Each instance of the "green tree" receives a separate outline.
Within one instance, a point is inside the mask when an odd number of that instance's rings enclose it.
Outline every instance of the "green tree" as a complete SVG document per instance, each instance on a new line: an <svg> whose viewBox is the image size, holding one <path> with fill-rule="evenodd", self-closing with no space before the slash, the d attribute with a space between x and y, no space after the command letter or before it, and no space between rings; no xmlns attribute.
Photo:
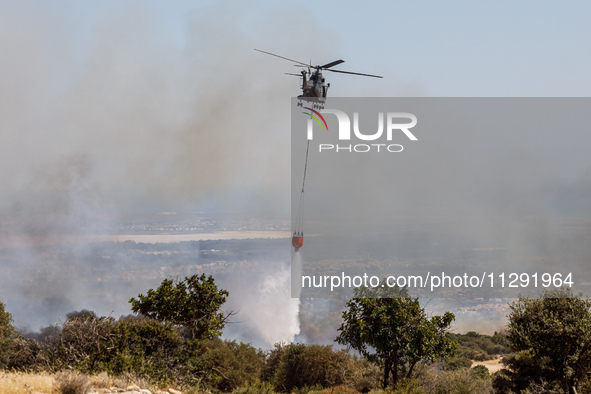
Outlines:
<svg viewBox="0 0 591 394"><path fill-rule="evenodd" d="M528 377L530 383L538 384L545 381L559 385L566 392L575 392L591 367L591 300L581 298L581 294L575 297L570 289L558 289L544 292L540 298L521 297L510 305L510 312L507 338L513 351L520 352L514 357L508 358L506 363L519 379Z"/></svg>
<svg viewBox="0 0 591 394"><path fill-rule="evenodd" d="M195 274L182 280L165 279L156 290L150 289L146 295L139 294L137 299L132 297L129 301L132 305L132 311L160 321L167 322L187 328L192 339L212 338L220 335L227 319L231 314L225 314L219 310L229 294L226 290L218 289L212 276L206 277L204 273L200 276Z"/></svg>
<svg viewBox="0 0 591 394"><path fill-rule="evenodd" d="M5 310L5 304L0 301L0 339L8 338L13 334L14 330L12 323L13 322L11 314Z"/></svg>
<svg viewBox="0 0 591 394"><path fill-rule="evenodd" d="M410 298L406 289L388 287L384 281L381 285L375 289L361 288L355 289L355 296L346 304L347 308L342 315L344 321L339 330L341 332L336 341L357 350L369 360L382 367L384 371L383 380L384 389L388 386L390 373L395 386L401 374L410 379L417 362L430 362L453 355L455 351L455 343L445 335L455 317L448 311L442 316L427 317L425 310L420 307L418 298Z"/></svg>
<svg viewBox="0 0 591 394"><path fill-rule="evenodd" d="M0 367L5 367L9 361L11 354L11 343L12 339L11 337L14 332L14 328L12 324L12 316L9 312L5 311L5 307L4 303L0 301Z"/></svg>

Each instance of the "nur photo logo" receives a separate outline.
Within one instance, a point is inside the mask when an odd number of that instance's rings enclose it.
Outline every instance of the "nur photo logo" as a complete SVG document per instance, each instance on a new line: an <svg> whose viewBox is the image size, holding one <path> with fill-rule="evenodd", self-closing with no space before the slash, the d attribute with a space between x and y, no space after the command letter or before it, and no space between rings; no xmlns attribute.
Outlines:
<svg viewBox="0 0 591 394"><path fill-rule="evenodd" d="M326 141L326 137L322 138L322 142L318 142L318 152L354 152L363 153L372 151L379 152L402 152L404 148L400 143L391 143L398 136L404 136L411 141L418 141L418 139L410 130L417 125L418 119L414 114L406 112L378 112L372 116L377 117L377 129L369 130L360 128L360 113L356 111L352 113L352 117L344 111L337 109L323 109L319 111L306 107L310 112L302 112L309 117L306 132L308 141L313 141L315 124L317 124L320 130L329 130L328 123L324 115L335 115L338 126L338 132L330 135L330 141ZM367 119L371 115L366 112L362 115ZM363 143L352 143L358 141ZM342 142L353 142L348 144Z"/></svg>

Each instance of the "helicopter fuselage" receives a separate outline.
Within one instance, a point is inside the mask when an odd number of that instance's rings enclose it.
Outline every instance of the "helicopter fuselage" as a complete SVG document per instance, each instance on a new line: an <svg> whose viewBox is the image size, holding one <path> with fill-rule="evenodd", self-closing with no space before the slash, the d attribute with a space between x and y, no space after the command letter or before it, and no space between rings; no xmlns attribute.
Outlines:
<svg viewBox="0 0 591 394"><path fill-rule="evenodd" d="M313 102L315 107L321 108L325 102L330 84L325 84L325 79L322 75L321 70L311 71L308 79L308 72L302 69L302 95L297 96L300 101L299 106L302 106L301 100Z"/></svg>
<svg viewBox="0 0 591 394"><path fill-rule="evenodd" d="M379 78L383 78L381 76L333 69L331 68L344 62L345 61L341 59L322 65L312 66L311 61L309 65L303 62L277 55L273 53L255 49L257 51L286 60L297 63L296 66L300 67L305 66L309 71L302 70L302 94L298 96L299 101L298 106L303 106L302 100L304 101L313 102L315 108L323 108L326 100L328 89L331 85L325 83L325 79L322 75L321 69L322 70L339 73L356 75ZM298 74L286 73L290 75L296 75Z"/></svg>

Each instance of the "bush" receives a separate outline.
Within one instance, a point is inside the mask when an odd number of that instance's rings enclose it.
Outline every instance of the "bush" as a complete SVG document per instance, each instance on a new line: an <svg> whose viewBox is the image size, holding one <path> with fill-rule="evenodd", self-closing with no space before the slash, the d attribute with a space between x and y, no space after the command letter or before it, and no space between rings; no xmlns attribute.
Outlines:
<svg viewBox="0 0 591 394"><path fill-rule="evenodd" d="M232 394L252 394L256 393L263 394L275 394L273 387L269 382L257 381L252 384L245 386L240 387L232 391ZM203 392L202 390L195 388L187 390L186 394L202 394Z"/></svg>
<svg viewBox="0 0 591 394"><path fill-rule="evenodd" d="M57 368L73 367L81 372L92 373L96 371L99 363L105 359L109 354L114 345L113 328L115 324L114 319L105 317L98 318L94 316L85 316L73 317L66 321L60 334L48 347L49 352L51 353L50 358L55 364Z"/></svg>
<svg viewBox="0 0 591 394"><path fill-rule="evenodd" d="M492 378L492 386L496 394L507 394L512 393L515 383L513 379L513 373L506 369L502 369L494 374Z"/></svg>
<svg viewBox="0 0 591 394"><path fill-rule="evenodd" d="M138 379L145 379L154 384L174 384L178 386L208 388L218 391L231 391L239 387L260 384L265 363L265 353L247 344L215 339L200 342L183 336L183 329L172 324L142 317L125 317L116 322L113 318L99 317L92 313L76 313L71 315L60 330L56 330L44 343L20 337L5 339L6 348L0 355L4 356L2 366L19 370L43 370L58 371L67 369L86 374L97 374L103 372L117 376L134 376ZM64 386L77 386L77 375L60 375Z"/></svg>
<svg viewBox="0 0 591 394"><path fill-rule="evenodd" d="M395 387L393 391L386 391L387 393L396 394L426 394L418 378L404 378L399 381Z"/></svg>
<svg viewBox="0 0 591 394"><path fill-rule="evenodd" d="M197 350L196 342L184 339L178 328L169 323L164 323L151 319L136 317L119 320L105 317L96 317L93 313L72 315L63 325L63 329L53 339L42 346L33 340L22 340L14 342L22 349L27 350L20 358L15 358L14 363L20 365L21 370L33 366L38 367L46 365L53 370L70 369L89 374L104 372L116 375L133 374L156 383L175 383L189 386L198 381L202 372L201 364L195 358ZM41 352L35 345L42 347Z"/></svg>
<svg viewBox="0 0 591 394"><path fill-rule="evenodd" d="M522 351L506 355L501 362L509 368L500 371L493 376L493 385L499 393L518 392L524 391L533 384L540 384L544 381L555 381L559 379L555 372L554 366L549 358L540 358L536 356L530 351Z"/></svg>
<svg viewBox="0 0 591 394"><path fill-rule="evenodd" d="M370 362L364 358L355 361L355 365L351 374L347 380L347 384L355 389L359 392L366 393L370 391L382 388L383 371L374 363Z"/></svg>
<svg viewBox="0 0 591 394"><path fill-rule="evenodd" d="M471 331L465 334L449 334L449 337L458 343L458 349L457 356L477 361L483 361L493 359L498 355L511 353L508 347L507 335L496 333L492 336L482 335L474 331Z"/></svg>
<svg viewBox="0 0 591 394"><path fill-rule="evenodd" d="M346 385L340 385L338 386L323 390L320 394L356 394L360 393L357 390L350 387Z"/></svg>
<svg viewBox="0 0 591 394"><path fill-rule="evenodd" d="M435 371L427 371L420 379L422 387L425 393L430 394L489 394L493 393L491 379L483 379L471 372L471 370L464 369L462 370L433 372Z"/></svg>
<svg viewBox="0 0 591 394"><path fill-rule="evenodd" d="M313 386L328 387L344 384L353 374L354 366L354 361L344 350L334 351L331 346L295 344L286 345L277 344L269 356L268 368L265 372L265 376L270 377L275 389L279 391L291 392L295 389L300 389Z"/></svg>
<svg viewBox="0 0 591 394"><path fill-rule="evenodd" d="M13 323L12 316L9 312L5 311L5 304L0 300L0 339L9 338L14 332L14 326L11 324Z"/></svg>
<svg viewBox="0 0 591 394"><path fill-rule="evenodd" d="M544 381L560 387L565 392L574 392L586 378L591 364L591 299L576 295L568 288L545 290L539 298L520 297L510 305L509 323L507 328L509 344L514 351L521 352L520 356L507 361L510 369L516 373L519 380L526 376L531 384L540 384Z"/></svg>
<svg viewBox="0 0 591 394"><path fill-rule="evenodd" d="M61 394L86 394L91 390L92 386L91 382L88 376L70 372L61 372L56 375L55 380L59 389Z"/></svg>
<svg viewBox="0 0 591 394"><path fill-rule="evenodd" d="M35 341L36 340L19 337L11 340L10 343L10 350L7 362L7 368L22 371L48 369L50 366L47 356L42 345Z"/></svg>
<svg viewBox="0 0 591 394"><path fill-rule="evenodd" d="M204 341L201 346L200 359L202 366L207 373L207 378L205 384L208 388L228 392L232 391L240 387L252 386L256 386L260 381L265 364L265 354L260 350L255 348L249 344L239 343L235 341L223 341L220 339L211 339L213 340Z"/></svg>
<svg viewBox="0 0 591 394"><path fill-rule="evenodd" d="M14 327L12 324L12 316L9 312L5 311L5 307L4 303L0 301L0 367L6 367L6 365L10 356L10 351L11 341L10 339L14 332Z"/></svg>
<svg viewBox="0 0 591 394"><path fill-rule="evenodd" d="M184 380L184 373L189 372L184 364L190 356L189 348L179 331L173 325L146 318L134 317L117 321L111 328L111 349L106 353L97 366L97 370L104 371L117 375L128 373L133 373L138 376L148 378L155 382L175 382Z"/></svg>
<svg viewBox="0 0 591 394"><path fill-rule="evenodd" d="M492 358L488 354L480 352L474 352L470 358L471 360L478 361L484 361L489 360Z"/></svg>
<svg viewBox="0 0 591 394"><path fill-rule="evenodd" d="M501 333L495 332L490 340L494 343L507 349L509 348L509 342L506 334L502 332Z"/></svg>
<svg viewBox="0 0 591 394"><path fill-rule="evenodd" d="M482 379L486 379L490 378L490 374L488 368L487 368L483 365L477 365L470 369L471 374Z"/></svg>
<svg viewBox="0 0 591 394"><path fill-rule="evenodd" d="M447 359L444 364L444 369L447 370L457 370L470 368L472 364L472 362L469 358L463 357L452 357L454 358Z"/></svg>

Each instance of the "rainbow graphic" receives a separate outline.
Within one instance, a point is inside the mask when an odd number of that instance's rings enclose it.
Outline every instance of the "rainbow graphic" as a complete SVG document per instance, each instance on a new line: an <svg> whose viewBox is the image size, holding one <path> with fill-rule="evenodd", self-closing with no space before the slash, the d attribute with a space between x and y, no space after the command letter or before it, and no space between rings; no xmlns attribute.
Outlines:
<svg viewBox="0 0 591 394"><path fill-rule="evenodd" d="M328 127L326 122L323 116L317 111L313 109L308 107L303 107L306 109L311 111L313 113L303 112L303 113L310 116L312 118L318 123L322 131L323 128L318 117L321 119L325 126L327 131L328 131ZM314 116L314 114L318 116L319 117Z"/></svg>

